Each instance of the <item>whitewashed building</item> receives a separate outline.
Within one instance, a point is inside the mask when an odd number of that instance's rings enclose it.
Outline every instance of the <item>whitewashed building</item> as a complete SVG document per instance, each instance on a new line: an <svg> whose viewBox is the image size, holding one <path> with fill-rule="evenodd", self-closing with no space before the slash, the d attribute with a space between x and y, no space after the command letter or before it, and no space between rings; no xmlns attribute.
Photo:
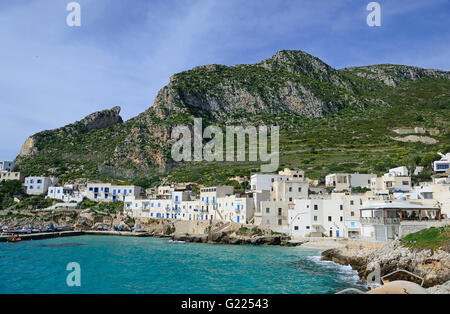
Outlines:
<svg viewBox="0 0 450 314"><path fill-rule="evenodd" d="M66 203L72 203L70 202L81 203L83 200L83 196L76 186L74 185L65 185L62 187L49 187L48 189L47 198L60 200L65 202Z"/></svg>
<svg viewBox="0 0 450 314"><path fill-rule="evenodd" d="M51 178L45 177L39 176L41 177L27 177L26 176L24 185L26 189L26 193L29 195L38 195L47 194L48 190L49 187L56 186L58 182L58 178Z"/></svg>
<svg viewBox="0 0 450 314"><path fill-rule="evenodd" d="M217 202L218 198L222 198L233 195L235 189L231 186L216 186L214 187L206 187L200 189L200 216L202 220L212 220L217 214Z"/></svg>
<svg viewBox="0 0 450 314"><path fill-rule="evenodd" d="M179 218L182 220L190 221L191 220L195 221L196 220L202 220L202 214L200 210L201 206L201 204L200 200L193 200L189 201L183 201L181 205L181 210Z"/></svg>
<svg viewBox="0 0 450 314"><path fill-rule="evenodd" d="M217 200L217 204L213 219L216 220L220 220L228 222L234 222L238 223L247 224L251 222L253 218L255 209L254 208L254 202L252 198L246 197L242 197L239 195L227 195L224 197L219 197Z"/></svg>
<svg viewBox="0 0 450 314"><path fill-rule="evenodd" d="M367 188L371 188L371 180L377 177L376 174L365 174L355 173L351 174L342 173L338 174L330 174L326 176L325 181L327 187L331 187L335 189L335 191L350 191L356 187Z"/></svg>
<svg viewBox="0 0 450 314"><path fill-rule="evenodd" d="M344 202L340 199L300 199L295 201L295 208L288 210L289 228L290 234L294 237L298 238L307 237L327 237L340 238L345 237L344 230L345 230L344 217Z"/></svg>
<svg viewBox="0 0 450 314"><path fill-rule="evenodd" d="M289 228L288 211L294 207L294 203L286 201L274 201L270 200L261 202L260 211L257 215L260 226L265 227L275 232L287 233L289 232Z"/></svg>
<svg viewBox="0 0 450 314"><path fill-rule="evenodd" d="M22 181L24 180L24 176L22 173L18 172L12 172L4 171L0 171L0 182L3 181L10 181L15 180Z"/></svg>
<svg viewBox="0 0 450 314"><path fill-rule="evenodd" d="M13 169L15 165L13 161L0 161L0 172L6 171L4 172L9 172L13 171Z"/></svg>
<svg viewBox="0 0 450 314"><path fill-rule="evenodd" d="M173 203L171 199L136 199L131 196L125 198L124 205L124 210L125 214L131 217L138 218L161 219L178 219L179 211L174 211Z"/></svg>
<svg viewBox="0 0 450 314"><path fill-rule="evenodd" d="M125 201L126 197L130 197L139 198L142 194L142 188L137 186L129 185L113 185L110 183L89 183L82 195L90 200L101 202Z"/></svg>
<svg viewBox="0 0 450 314"><path fill-rule="evenodd" d="M421 204L405 201L386 201L384 202L369 202L362 205L361 212L361 223L362 239L370 241L381 242L385 242L399 238L413 232L417 232L423 229L427 228L440 226L441 215L440 208L432 206L425 206Z"/></svg>
<svg viewBox="0 0 450 314"><path fill-rule="evenodd" d="M271 191L273 182L280 179L282 177L278 174L271 174L255 173L257 174L252 174L250 180L250 186L252 191L262 191L264 190Z"/></svg>
<svg viewBox="0 0 450 314"><path fill-rule="evenodd" d="M411 178L410 176L396 176L395 173L388 173L381 177L371 179L371 189L374 193L379 195L384 194L388 194L396 192L407 192L411 191L412 187Z"/></svg>
<svg viewBox="0 0 450 314"><path fill-rule="evenodd" d="M441 159L439 161L435 161L433 165L434 171L438 173L442 173L448 171L450 168L450 153L448 153L445 155L441 153L437 153L441 156Z"/></svg>

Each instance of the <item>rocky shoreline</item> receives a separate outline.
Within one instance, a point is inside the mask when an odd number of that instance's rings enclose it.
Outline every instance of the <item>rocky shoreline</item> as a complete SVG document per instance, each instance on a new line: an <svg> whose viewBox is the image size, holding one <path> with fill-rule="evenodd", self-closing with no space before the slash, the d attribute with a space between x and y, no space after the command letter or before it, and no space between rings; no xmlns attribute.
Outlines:
<svg viewBox="0 0 450 314"><path fill-rule="evenodd" d="M400 269L408 271L423 278L423 287L428 288L433 288L430 292L445 293L450 293L450 255L447 248L439 249L435 251L427 250L413 250L403 246L398 239L377 249L372 249L360 247L351 248L347 246L343 248L325 250L322 254L322 260L334 262L346 266L350 265L353 269L357 271L359 276L362 280L367 282L368 278L375 270L376 265L379 265L380 273L381 277ZM389 281L404 280L421 284L421 280L406 273L399 272L385 279Z"/></svg>
<svg viewBox="0 0 450 314"><path fill-rule="evenodd" d="M303 242L291 240L291 237L287 236L277 235L269 235L252 237L240 236L234 236L224 232L219 233L207 234L196 235L192 235L185 233L178 233L171 235L171 239L175 241L180 241L190 243L214 243L219 244L242 245L262 245L281 246L290 247L301 246Z"/></svg>

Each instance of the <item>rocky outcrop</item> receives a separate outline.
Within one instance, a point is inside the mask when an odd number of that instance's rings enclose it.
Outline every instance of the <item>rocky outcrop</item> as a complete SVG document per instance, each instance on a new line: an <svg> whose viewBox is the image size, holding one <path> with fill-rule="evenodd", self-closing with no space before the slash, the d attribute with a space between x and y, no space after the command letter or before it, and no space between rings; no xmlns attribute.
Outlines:
<svg viewBox="0 0 450 314"><path fill-rule="evenodd" d="M424 278L424 287L431 287L445 283L450 280L450 254L444 250L438 250L434 252L430 250L412 250L403 246L398 239L376 250L371 250L365 249L349 252L344 249L333 249L322 252L322 259L335 262L344 265L350 265L353 269L357 270L359 275L363 280L367 280L369 274L373 272L376 265L380 266L381 276L389 274L399 269L405 270ZM418 279L405 273L398 273L386 279L390 281L397 280L405 280L414 282L418 282Z"/></svg>
<svg viewBox="0 0 450 314"><path fill-rule="evenodd" d="M353 73L362 78L381 82L387 86L396 87L401 82L411 80L417 80L423 78L427 78L450 79L450 72L432 69L424 69L410 66L386 64L384 65L379 65L347 68L340 71Z"/></svg>
<svg viewBox="0 0 450 314"><path fill-rule="evenodd" d="M450 281L447 281L447 282L441 285L437 285L427 289L427 292L430 294L450 294Z"/></svg>
<svg viewBox="0 0 450 314"><path fill-rule="evenodd" d="M40 144L44 144L49 141L57 137L63 138L70 137L90 132L91 131L106 128L123 122L123 121L120 115L121 108L117 106L111 109L96 112L87 116L82 120L55 130L45 131L34 135L27 139L23 145L18 156L18 161L20 164L20 158L36 155L40 150Z"/></svg>
<svg viewBox="0 0 450 314"><path fill-rule="evenodd" d="M392 137L391 139L396 141L405 142L417 143L421 143L429 145L433 145L438 143L438 141L433 138L425 136L408 135L410 136L402 137Z"/></svg>
<svg viewBox="0 0 450 314"><path fill-rule="evenodd" d="M218 233L194 235L185 233L175 233L171 235L172 240L177 241L181 241L191 243L215 243L220 244L243 245L260 245L281 246L285 246L290 247L299 246L303 244L302 242L292 241L290 237L281 235L266 235L258 236L246 235L248 236L239 235L233 232L216 232Z"/></svg>

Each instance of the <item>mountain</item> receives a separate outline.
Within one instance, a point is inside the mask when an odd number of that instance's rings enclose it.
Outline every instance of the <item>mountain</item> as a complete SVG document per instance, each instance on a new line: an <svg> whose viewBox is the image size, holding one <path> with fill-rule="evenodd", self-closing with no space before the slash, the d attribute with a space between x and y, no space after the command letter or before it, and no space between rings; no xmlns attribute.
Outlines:
<svg viewBox="0 0 450 314"><path fill-rule="evenodd" d="M281 127L281 166L303 167L311 177L320 178L329 171L382 171L391 166L409 160L413 154L425 159L438 150L448 150L450 142L449 134L450 100L450 72L397 65L380 65L340 69L334 69L319 59L304 52L284 50L257 64L232 66L214 65L201 66L172 76L168 85L161 89L156 98L153 106L138 116L125 122L119 116L120 108L97 112L80 121L56 130L42 132L29 137L16 160L19 169L28 174L53 174L64 180L83 178L131 181L136 178L147 183L161 180L176 181L195 181L207 184L224 182L228 176L245 175L258 169L258 163L199 163L177 164L170 159L171 129L178 124L192 124L193 117L202 117L204 124L274 124ZM437 131L420 136L434 139L432 146L415 142L400 142L393 128L422 126Z"/></svg>

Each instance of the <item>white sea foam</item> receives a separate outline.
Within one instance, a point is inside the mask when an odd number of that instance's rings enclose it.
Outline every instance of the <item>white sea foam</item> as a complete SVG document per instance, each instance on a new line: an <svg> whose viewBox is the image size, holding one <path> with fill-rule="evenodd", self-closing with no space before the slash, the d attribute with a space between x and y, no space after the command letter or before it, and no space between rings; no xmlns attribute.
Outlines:
<svg viewBox="0 0 450 314"><path fill-rule="evenodd" d="M361 284L361 279L360 279L357 271L352 269L353 268L349 265L341 265L336 263L332 261L327 261L321 260L321 256L309 256L305 258L325 268L336 271L338 273L338 277L342 280L356 284Z"/></svg>

